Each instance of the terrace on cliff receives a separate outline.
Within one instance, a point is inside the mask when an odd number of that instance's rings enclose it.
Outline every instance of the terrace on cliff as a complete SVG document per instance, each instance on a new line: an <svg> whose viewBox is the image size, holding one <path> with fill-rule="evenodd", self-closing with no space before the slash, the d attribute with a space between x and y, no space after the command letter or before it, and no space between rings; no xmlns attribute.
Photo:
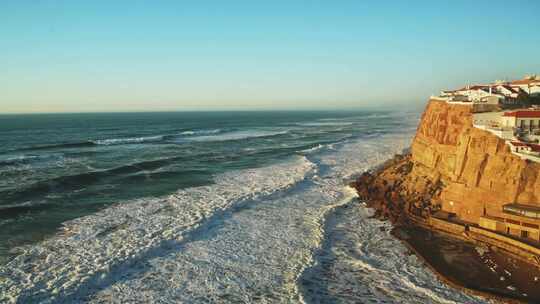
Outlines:
<svg viewBox="0 0 540 304"><path fill-rule="evenodd" d="M505 140L506 144L510 147L511 152L523 159L527 159L536 162L540 162L540 145L537 144L540 142L540 110L534 108L532 109L525 109L503 112L496 112L474 113L473 126L480 129L485 130Z"/></svg>

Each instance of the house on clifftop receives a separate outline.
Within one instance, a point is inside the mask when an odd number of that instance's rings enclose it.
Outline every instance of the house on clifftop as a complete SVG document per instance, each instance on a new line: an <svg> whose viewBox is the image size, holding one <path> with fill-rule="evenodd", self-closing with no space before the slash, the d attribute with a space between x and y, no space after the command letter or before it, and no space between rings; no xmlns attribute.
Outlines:
<svg viewBox="0 0 540 304"><path fill-rule="evenodd" d="M437 96L432 96L432 99L443 100L450 103L469 105L473 107L473 112L485 112L496 111L502 109L514 108L528 103L534 98L533 103L537 102L540 97L540 76L527 76L521 80L509 81L495 81L494 83L474 85L468 85L462 88L455 90L444 90Z"/></svg>
<svg viewBox="0 0 540 304"><path fill-rule="evenodd" d="M519 88L525 92L529 95L534 96L540 95L540 76L536 75L531 75L533 76L527 76L521 80L517 80L509 82L508 85L513 88Z"/></svg>

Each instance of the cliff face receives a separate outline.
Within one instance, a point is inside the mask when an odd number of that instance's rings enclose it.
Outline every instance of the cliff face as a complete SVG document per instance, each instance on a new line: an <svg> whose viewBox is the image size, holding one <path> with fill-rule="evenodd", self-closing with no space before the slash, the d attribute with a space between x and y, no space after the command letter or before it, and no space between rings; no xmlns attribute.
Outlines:
<svg viewBox="0 0 540 304"><path fill-rule="evenodd" d="M439 191L429 198L432 203L442 204L443 210L456 213L461 219L476 223L483 213L496 216L502 212L502 205L513 202L540 205L540 165L522 159L512 154L503 140L488 132L472 127L473 116L469 107L464 105L450 105L444 102L431 100L423 115L411 148L412 170L405 179L402 190L408 193L421 192L430 185L440 185Z"/></svg>
<svg viewBox="0 0 540 304"><path fill-rule="evenodd" d="M401 219L405 209L409 211L413 205L418 212L427 207L440 204L443 211L454 213L461 219L468 222L478 223L481 215L502 216L502 205L514 202L540 206L540 164L523 160L512 154L503 140L490 133L473 127L471 108L465 105L450 105L442 101L431 100L427 105L411 147L411 156L396 158L388 163L375 175L367 173L360 177L356 184L359 195L367 198L382 216L395 220Z"/></svg>

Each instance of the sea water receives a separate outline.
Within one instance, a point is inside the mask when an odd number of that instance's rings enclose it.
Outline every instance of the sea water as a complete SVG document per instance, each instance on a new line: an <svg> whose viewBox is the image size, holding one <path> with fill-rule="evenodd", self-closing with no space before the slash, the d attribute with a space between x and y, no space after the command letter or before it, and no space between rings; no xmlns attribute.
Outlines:
<svg viewBox="0 0 540 304"><path fill-rule="evenodd" d="M370 214L347 185L355 176L400 152L410 144L419 116L417 112L358 111L354 112L237 112L62 114L0 116L0 301L19 303L109 303L113 302L172 303L473 303L482 301L457 292L441 283L389 233L388 224L369 218Z"/></svg>

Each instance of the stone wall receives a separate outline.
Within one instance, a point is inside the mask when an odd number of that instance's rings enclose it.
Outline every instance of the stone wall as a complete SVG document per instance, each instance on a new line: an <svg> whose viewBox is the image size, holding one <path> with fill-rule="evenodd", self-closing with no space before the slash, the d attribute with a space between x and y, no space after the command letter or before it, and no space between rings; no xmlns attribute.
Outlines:
<svg viewBox="0 0 540 304"><path fill-rule="evenodd" d="M465 226L447 221L433 217L429 218L429 224L432 228L459 235L463 234L465 231Z"/></svg>

